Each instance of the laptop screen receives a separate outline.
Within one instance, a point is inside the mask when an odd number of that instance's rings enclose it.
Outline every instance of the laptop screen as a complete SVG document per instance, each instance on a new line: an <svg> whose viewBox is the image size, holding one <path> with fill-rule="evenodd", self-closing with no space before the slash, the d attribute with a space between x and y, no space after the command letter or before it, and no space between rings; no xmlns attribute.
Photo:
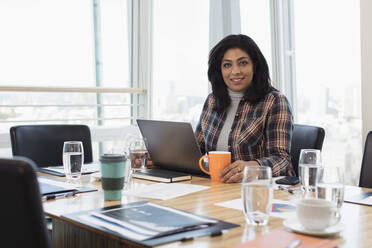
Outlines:
<svg viewBox="0 0 372 248"><path fill-rule="evenodd" d="M155 165L163 169L173 170L178 171L201 175L205 175L200 169L198 163L201 156L202 156L198 145L196 141L192 127L190 123L180 122L145 120L138 119L137 122L142 135L146 140L146 145L152 160Z"/></svg>

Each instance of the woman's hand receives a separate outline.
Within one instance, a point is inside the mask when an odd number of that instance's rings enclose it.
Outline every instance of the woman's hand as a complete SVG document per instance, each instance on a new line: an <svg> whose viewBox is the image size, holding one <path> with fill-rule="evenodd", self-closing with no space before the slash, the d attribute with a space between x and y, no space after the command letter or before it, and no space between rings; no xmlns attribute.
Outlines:
<svg viewBox="0 0 372 248"><path fill-rule="evenodd" d="M220 176L222 180L222 182L229 183L237 183L242 181L243 175L243 171L245 166L258 166L259 164L258 162L254 161L246 161L238 160L229 165L221 172Z"/></svg>

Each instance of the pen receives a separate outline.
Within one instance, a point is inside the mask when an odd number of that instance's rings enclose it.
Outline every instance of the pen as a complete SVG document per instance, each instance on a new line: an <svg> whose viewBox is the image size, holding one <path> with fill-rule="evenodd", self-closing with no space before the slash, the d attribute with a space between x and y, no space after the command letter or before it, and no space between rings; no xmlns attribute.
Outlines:
<svg viewBox="0 0 372 248"><path fill-rule="evenodd" d="M188 236L181 239L181 242L184 242L192 240L196 238L204 236L208 236L213 237L220 236L224 233L223 232L222 230L215 230L217 231L213 231L210 233L206 233L194 236Z"/></svg>
<svg viewBox="0 0 372 248"><path fill-rule="evenodd" d="M285 187L281 185L279 185L279 189L282 190L284 190L288 192L289 193L294 194L295 193L293 189Z"/></svg>
<svg viewBox="0 0 372 248"><path fill-rule="evenodd" d="M42 200L44 201L48 200L55 199L63 198L73 196L76 194L76 191L71 191L73 192L61 193L54 194L50 194L43 196L42 195Z"/></svg>

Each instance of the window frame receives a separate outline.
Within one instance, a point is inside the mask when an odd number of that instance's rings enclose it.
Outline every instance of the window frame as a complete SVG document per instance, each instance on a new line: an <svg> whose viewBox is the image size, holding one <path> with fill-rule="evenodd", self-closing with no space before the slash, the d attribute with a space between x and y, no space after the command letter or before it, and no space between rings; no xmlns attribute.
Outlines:
<svg viewBox="0 0 372 248"><path fill-rule="evenodd" d="M92 134L92 141L120 140L124 138L120 134L133 132L133 127L129 126L116 127L102 126L102 113L101 98L103 93L118 93L131 94L131 114L132 124L135 124L135 120L139 117L146 118L150 118L149 104L148 103L151 97L148 88L151 88L151 24L152 13L151 0L127 0L128 7L129 33L130 69L129 67L131 88L115 88L101 87L102 83L102 64L101 60L100 27L100 0L92 0L93 7L92 22L94 29L94 37L95 75L96 87L55 87L11 85L0 85L0 92L51 92L96 93L97 122L97 126L90 126ZM0 133L0 148L10 148L10 140L9 133ZM143 37L143 34L139 40L140 32L149 36ZM114 131L117 135L111 135Z"/></svg>

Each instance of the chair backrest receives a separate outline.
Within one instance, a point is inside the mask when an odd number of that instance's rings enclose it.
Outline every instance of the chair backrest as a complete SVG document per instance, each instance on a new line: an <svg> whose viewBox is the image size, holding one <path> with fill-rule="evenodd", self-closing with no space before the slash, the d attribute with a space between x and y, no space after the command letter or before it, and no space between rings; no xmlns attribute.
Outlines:
<svg viewBox="0 0 372 248"><path fill-rule="evenodd" d="M0 207L1 240L0 241L1 247L37 247L39 248L50 247L50 243L46 226L38 183L35 171L35 165L31 160L24 158L16 157L13 159L0 159L0 183L1 181L0 193L2 200Z"/></svg>
<svg viewBox="0 0 372 248"><path fill-rule="evenodd" d="M367 135L364 148L364 152L362 162L360 174L359 185L359 187L363 187L372 188L372 131L370 131Z"/></svg>
<svg viewBox="0 0 372 248"><path fill-rule="evenodd" d="M294 124L294 127L292 135L291 150L291 160L292 164L297 176L298 176L298 166L300 153L301 149L317 149L321 150L322 148L325 135L325 132L323 128L314 126L297 124Z"/></svg>
<svg viewBox="0 0 372 248"><path fill-rule="evenodd" d="M92 150L91 136L89 127L85 125L23 125L21 126L15 126L10 128L10 135L12 147L12 152L14 156L23 156L29 158L35 162L38 167L43 167L57 165L62 165L62 154L64 141L82 141L84 150L84 163L89 163L93 161Z"/></svg>

